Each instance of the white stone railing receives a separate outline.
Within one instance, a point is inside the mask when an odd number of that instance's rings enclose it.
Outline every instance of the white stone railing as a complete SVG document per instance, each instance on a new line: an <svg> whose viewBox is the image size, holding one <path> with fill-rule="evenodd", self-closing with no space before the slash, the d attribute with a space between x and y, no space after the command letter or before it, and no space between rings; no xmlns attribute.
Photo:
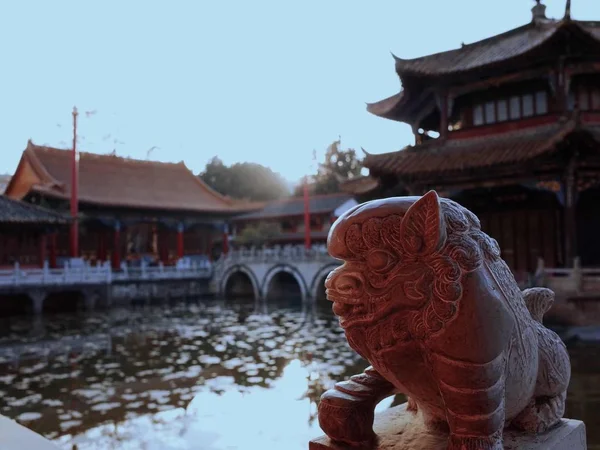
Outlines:
<svg viewBox="0 0 600 450"><path fill-rule="evenodd" d="M0 287L5 286L25 287L59 285L111 284L116 281L121 282L133 281L202 278L210 278L212 274L212 268L208 266L201 266L193 263L189 264L178 264L174 266L164 266L160 264L154 268L143 264L138 267L129 267L123 262L119 271L114 271L108 263L92 266L86 263L78 264L66 264L64 268L50 269L46 263L44 268L21 268L17 262L12 269L0 270Z"/></svg>
<svg viewBox="0 0 600 450"><path fill-rule="evenodd" d="M235 250L223 255L215 262L213 267L214 273L213 280L219 280L228 267L237 264L270 264L283 263L290 264L306 262L341 262L329 255L325 246L315 246L310 249L300 246L271 247L255 248Z"/></svg>
<svg viewBox="0 0 600 450"><path fill-rule="evenodd" d="M536 270L534 284L550 288L557 294L579 295L584 296L590 294L600 294L600 268L582 268L579 257L575 259L573 268L549 268L544 266L544 260L540 258L538 261L538 266Z"/></svg>
<svg viewBox="0 0 600 450"><path fill-rule="evenodd" d="M252 263L287 262L307 262L335 260L329 254L325 246L315 247L308 249L302 246L291 246L287 247L259 248L244 249L232 251L220 258L218 262L233 262L237 263L241 262Z"/></svg>

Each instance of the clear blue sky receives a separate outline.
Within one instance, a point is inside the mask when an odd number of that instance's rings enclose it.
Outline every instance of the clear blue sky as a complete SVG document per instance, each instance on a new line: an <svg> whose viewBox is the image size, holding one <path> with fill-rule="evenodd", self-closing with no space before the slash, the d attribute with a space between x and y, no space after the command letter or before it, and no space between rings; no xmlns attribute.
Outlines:
<svg viewBox="0 0 600 450"><path fill-rule="evenodd" d="M369 1L343 0L309 0L297 1L263 0L212 1L204 0L106 0L102 1L60 0L6 0L0 4L0 124L0 173L12 173L29 137L36 143L67 147L71 142L71 109L76 104L80 111L81 149L106 154L115 148L120 155L146 159L147 150L156 146L150 158L165 161L184 161L196 173L216 154L226 163L251 160L268 166L293 182L308 171L313 148L320 158L329 143L341 136L343 145L378 153L400 149L413 140L408 126L369 115L364 105L396 93L400 88L390 51L405 59L451 49L528 23L534 0L393 0ZM573 0L573 18L600 21L600 0ZM565 0L545 0L549 17L563 17ZM87 119L84 111L97 111Z"/></svg>

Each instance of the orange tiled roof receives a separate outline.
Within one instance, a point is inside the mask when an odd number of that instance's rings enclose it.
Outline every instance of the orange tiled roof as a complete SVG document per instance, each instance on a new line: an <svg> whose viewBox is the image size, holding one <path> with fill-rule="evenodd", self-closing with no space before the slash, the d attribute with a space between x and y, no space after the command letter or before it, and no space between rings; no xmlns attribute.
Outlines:
<svg viewBox="0 0 600 450"><path fill-rule="evenodd" d="M434 174L438 175L472 169L480 169L497 165L512 164L532 159L542 154L553 150L567 135L575 130L575 121L572 120L566 123L557 123L513 131L494 136L483 136L470 138L447 140L433 140L421 145L410 147L400 151L382 154L369 154L362 163L373 172L386 173L414 177Z"/></svg>
<svg viewBox="0 0 600 450"><path fill-rule="evenodd" d="M204 212L234 212L242 208L236 208L231 200L213 190L189 170L184 163L167 163L138 160L110 155L79 152L79 198L80 202L106 206L177 210ZM69 198L71 190L71 150L34 145L30 140L24 155L43 183L33 186L35 191L58 197Z"/></svg>

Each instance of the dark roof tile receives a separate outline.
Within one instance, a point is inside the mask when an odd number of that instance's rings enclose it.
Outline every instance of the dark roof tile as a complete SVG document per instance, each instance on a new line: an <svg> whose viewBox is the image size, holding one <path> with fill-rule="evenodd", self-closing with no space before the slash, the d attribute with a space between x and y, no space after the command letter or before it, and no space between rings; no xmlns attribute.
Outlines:
<svg viewBox="0 0 600 450"><path fill-rule="evenodd" d="M304 214L304 201L303 197L293 197L285 199L267 203L264 208L258 211L242 215L235 217L235 220L256 219L261 219L300 215ZM309 208L311 213L330 213L346 202L353 198L350 194L343 194L321 195L310 197Z"/></svg>
<svg viewBox="0 0 600 450"><path fill-rule="evenodd" d="M32 204L21 201L11 199L3 195L0 195L0 224L46 224L65 224L70 220L67 216Z"/></svg>
<svg viewBox="0 0 600 450"><path fill-rule="evenodd" d="M566 124L557 123L513 131L493 136L488 135L470 138L430 141L422 145L410 147L396 152L366 156L363 165L372 171L409 176L418 176L435 174L439 175L450 172L458 172L469 169L477 169L499 165L515 163L532 159L554 148L556 143L560 141L575 128L575 123L570 121Z"/></svg>
<svg viewBox="0 0 600 450"><path fill-rule="evenodd" d="M396 57L396 69L399 74L426 75L440 75L467 71L484 67L523 55L540 46L553 36L561 27L577 27L588 34L593 38L600 41L600 22L566 21L544 20L546 21L534 22L498 35L452 50L412 59L403 59Z"/></svg>

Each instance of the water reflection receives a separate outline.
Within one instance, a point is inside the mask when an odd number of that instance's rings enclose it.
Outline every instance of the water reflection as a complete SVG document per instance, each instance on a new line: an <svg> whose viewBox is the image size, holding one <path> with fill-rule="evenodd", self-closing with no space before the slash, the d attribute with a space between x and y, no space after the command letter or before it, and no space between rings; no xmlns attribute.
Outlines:
<svg viewBox="0 0 600 450"><path fill-rule="evenodd" d="M209 303L121 310L85 315L56 315L34 324L31 318L3 320L0 338L0 413L17 420L69 450L75 443L79 449L195 449L212 450L235 449L306 449L308 440L320 433L316 416L317 401L323 391L331 387L335 381L359 372L367 365L350 349L336 320L328 313L318 310L315 316L307 316L289 305L271 304L267 315L253 314L254 304ZM587 416L588 430L595 425L591 411L596 404L588 398L600 368L577 362L600 349L574 346L574 374L568 414L577 418ZM388 408L395 399L387 399L377 409Z"/></svg>

